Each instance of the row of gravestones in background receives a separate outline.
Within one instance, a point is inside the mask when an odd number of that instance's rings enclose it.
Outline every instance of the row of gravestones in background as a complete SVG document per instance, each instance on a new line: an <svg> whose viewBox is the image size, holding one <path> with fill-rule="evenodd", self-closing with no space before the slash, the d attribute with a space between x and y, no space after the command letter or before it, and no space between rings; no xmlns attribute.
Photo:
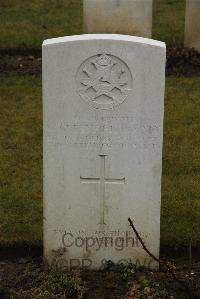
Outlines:
<svg viewBox="0 0 200 299"><path fill-rule="evenodd" d="M128 0L84 0L84 30L88 33L117 33L133 35L151 38L152 20L152 0L142 0L138 1ZM200 1L194 0L186 0L185 29L185 46L189 48L193 48L200 52L200 29L199 31L200 23Z"/></svg>

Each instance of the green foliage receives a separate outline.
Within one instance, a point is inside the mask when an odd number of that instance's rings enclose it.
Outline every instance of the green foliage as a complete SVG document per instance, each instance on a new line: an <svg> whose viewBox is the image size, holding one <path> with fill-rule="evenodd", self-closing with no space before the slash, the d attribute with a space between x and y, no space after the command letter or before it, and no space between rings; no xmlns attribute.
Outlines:
<svg viewBox="0 0 200 299"><path fill-rule="evenodd" d="M122 276L124 280L130 279L132 277L136 270L136 266L134 264L130 263L125 263L127 264L122 263L118 263L116 264L111 261L107 261L104 266L103 270L105 271L109 271L115 273L120 273Z"/></svg>

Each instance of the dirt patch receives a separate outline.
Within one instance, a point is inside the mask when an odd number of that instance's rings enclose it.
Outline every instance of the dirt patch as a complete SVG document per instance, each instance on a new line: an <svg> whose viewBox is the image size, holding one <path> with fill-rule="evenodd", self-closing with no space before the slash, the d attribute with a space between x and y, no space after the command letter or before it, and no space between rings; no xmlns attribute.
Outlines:
<svg viewBox="0 0 200 299"><path fill-rule="evenodd" d="M183 76L189 77L195 75L200 75L200 53L199 53L193 49L179 48L168 48L167 51L166 73L168 75Z"/></svg>
<svg viewBox="0 0 200 299"><path fill-rule="evenodd" d="M136 269L131 265L124 266L108 264L105 269L98 271L88 271L74 270L71 272L61 271L57 269L48 267L46 263L43 262L42 258L22 258L11 261L7 260L0 262L0 298L4 299L8 298L19 299L31 298L38 299L70 298L105 299L115 299L119 298L128 299L135 299L139 298L148 299L168 298L187 299L191 299L200 298L200 292L199 288L200 282L200 263L193 264L190 269L184 265L175 268L176 278L165 269L158 272L149 271L140 269Z"/></svg>
<svg viewBox="0 0 200 299"><path fill-rule="evenodd" d="M26 257L36 258L42 255L43 253L43 249L42 244L34 245L29 245L25 243L22 243L20 244L16 242L9 245L0 245L0 262L5 259L10 260L20 258L28 258Z"/></svg>
<svg viewBox="0 0 200 299"><path fill-rule="evenodd" d="M41 52L33 49L20 50L10 49L12 50L0 50L0 74L4 74L31 75L37 75L41 74L42 65ZM193 49L177 48L167 48L166 75L185 76L189 77L196 75L200 75L200 54Z"/></svg>
<svg viewBox="0 0 200 299"><path fill-rule="evenodd" d="M4 55L0 54L0 72L1 74L5 74L30 75L36 75L41 74L41 69L42 61L41 57L39 57L32 55L13 55L11 56L7 54Z"/></svg>

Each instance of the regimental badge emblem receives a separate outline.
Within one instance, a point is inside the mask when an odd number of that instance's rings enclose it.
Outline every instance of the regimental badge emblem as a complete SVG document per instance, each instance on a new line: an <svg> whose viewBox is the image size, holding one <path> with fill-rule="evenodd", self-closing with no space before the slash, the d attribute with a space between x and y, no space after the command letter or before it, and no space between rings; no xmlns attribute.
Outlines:
<svg viewBox="0 0 200 299"><path fill-rule="evenodd" d="M132 89L132 76L127 64L117 57L109 54L103 53L91 57L84 61L80 66L77 72L76 76L77 90L81 98L88 102L93 108L98 109L112 109L116 106L120 105L127 98L130 93Z"/></svg>

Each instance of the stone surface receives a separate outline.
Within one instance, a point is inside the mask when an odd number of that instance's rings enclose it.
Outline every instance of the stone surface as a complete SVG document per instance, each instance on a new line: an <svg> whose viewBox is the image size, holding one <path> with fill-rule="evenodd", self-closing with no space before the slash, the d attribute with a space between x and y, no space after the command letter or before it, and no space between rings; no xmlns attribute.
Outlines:
<svg viewBox="0 0 200 299"><path fill-rule="evenodd" d="M151 38L152 22L152 0L84 0L84 32L89 33L116 33L133 35Z"/></svg>
<svg viewBox="0 0 200 299"><path fill-rule="evenodd" d="M185 24L185 42L184 40L185 47L193 48L200 52L200 0L186 0L186 5Z"/></svg>
<svg viewBox="0 0 200 299"><path fill-rule="evenodd" d="M44 122L44 248L45 256L53 265L61 265L70 269L77 266L84 267L99 268L108 260L115 262L126 261L152 268L157 266L144 251L129 226L128 217L134 220L134 224L149 249L155 255L159 257L161 179L162 157L163 111L165 72L165 43L142 38L119 35L100 34L94 35L73 36L46 40L43 44L43 100Z"/></svg>

